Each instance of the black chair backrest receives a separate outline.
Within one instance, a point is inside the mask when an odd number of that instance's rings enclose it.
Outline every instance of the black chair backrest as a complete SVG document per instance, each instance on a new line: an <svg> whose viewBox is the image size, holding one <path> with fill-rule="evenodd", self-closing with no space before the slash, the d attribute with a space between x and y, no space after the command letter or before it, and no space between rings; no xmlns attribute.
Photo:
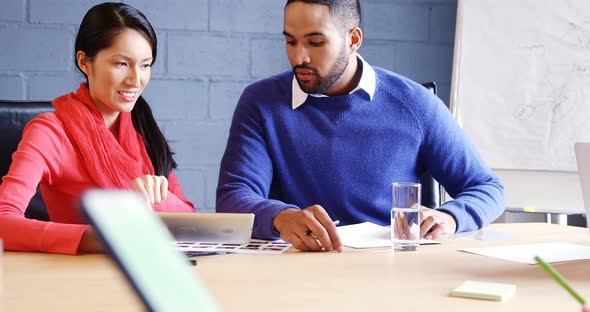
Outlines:
<svg viewBox="0 0 590 312"><path fill-rule="evenodd" d="M420 182L422 186L421 203L424 206L431 208L435 208L441 205L441 199L442 189L439 183L427 172L420 178ZM433 82L427 82L422 84L426 88L436 95L436 84Z"/></svg>
<svg viewBox="0 0 590 312"><path fill-rule="evenodd" d="M0 133L2 134L0 137L0 177L3 177L8 172L12 159L12 155L16 149L22 137L23 128L28 122L39 114L54 111L54 109L50 102L40 101L4 101L0 100ZM49 220L46 208L41 196L39 188L37 188L37 192L30 202L25 214L26 217L45 221Z"/></svg>

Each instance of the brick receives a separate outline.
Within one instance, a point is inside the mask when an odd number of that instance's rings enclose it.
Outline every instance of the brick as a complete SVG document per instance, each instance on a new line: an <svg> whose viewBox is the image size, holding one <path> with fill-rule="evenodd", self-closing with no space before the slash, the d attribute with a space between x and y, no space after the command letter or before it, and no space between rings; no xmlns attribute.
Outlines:
<svg viewBox="0 0 590 312"><path fill-rule="evenodd" d="M70 42L71 35L68 31L51 29L26 29L22 28L14 29L6 29L0 29L0 42L11 43L0 50L0 70L51 71L64 71L74 66L73 61L73 54Z"/></svg>
<svg viewBox="0 0 590 312"><path fill-rule="evenodd" d="M285 39L273 39L269 40L263 39L261 40L253 40L251 44L251 53L252 57L251 74L254 77L262 78L278 74L279 73L291 69L285 49Z"/></svg>
<svg viewBox="0 0 590 312"><path fill-rule="evenodd" d="M281 34L283 27L283 9L286 1L268 0L216 0L211 2L211 17L211 30L215 31L257 33L262 33Z"/></svg>
<svg viewBox="0 0 590 312"><path fill-rule="evenodd" d="M25 18L25 0L3 0L2 3L0 13L0 22L23 22Z"/></svg>
<svg viewBox="0 0 590 312"><path fill-rule="evenodd" d="M449 45L408 44L401 44L398 48L398 53L396 56L396 66L398 73L406 76L419 82L432 81L439 83L449 83L451 80L453 56L453 47Z"/></svg>
<svg viewBox="0 0 590 312"><path fill-rule="evenodd" d="M25 100L25 94L24 79L19 76L0 76L0 100Z"/></svg>
<svg viewBox="0 0 590 312"><path fill-rule="evenodd" d="M211 118L214 120L231 120L237 103L243 91L249 84L245 82L230 82L223 81L219 82L212 82L210 86L210 106Z"/></svg>
<svg viewBox="0 0 590 312"><path fill-rule="evenodd" d="M219 165L225 148L229 131L229 122L223 123L179 121L166 123L162 127L167 138L171 143L176 153L177 159L182 166L192 168L198 166L215 165Z"/></svg>
<svg viewBox="0 0 590 312"><path fill-rule="evenodd" d="M359 51L359 53L369 64L393 71L395 71L395 60L396 50L394 45L390 44L372 44L365 41Z"/></svg>
<svg viewBox="0 0 590 312"><path fill-rule="evenodd" d="M206 196L205 191L205 180L200 170L188 169L184 169L181 165L175 170L175 174L177 175L184 194L194 205L195 209L198 211L203 212L205 205L205 200Z"/></svg>
<svg viewBox="0 0 590 312"><path fill-rule="evenodd" d="M187 118L191 120L201 120L206 118L207 114L208 92L207 83L198 81L186 80L167 80L153 79L144 90L143 95L150 105L153 111L154 115L158 120Z"/></svg>
<svg viewBox="0 0 590 312"><path fill-rule="evenodd" d="M242 77L249 77L250 60L249 53L249 44L247 39L239 38L223 37L206 34L190 33L168 33L168 51L172 51L168 56L168 72L174 74L201 75L221 76Z"/></svg>
<svg viewBox="0 0 590 312"><path fill-rule="evenodd" d="M206 207L212 211L215 211L216 203L216 192L218 181L220 166L212 166L214 167L209 167L205 169L204 173L205 177L206 193Z"/></svg>
<svg viewBox="0 0 590 312"><path fill-rule="evenodd" d="M153 1L131 0L126 2L144 13L154 28L159 29L168 29L197 30L202 31L208 29L209 19L209 7L208 0L185 0L163 1Z"/></svg>
<svg viewBox="0 0 590 312"><path fill-rule="evenodd" d="M370 39L404 40L419 41L423 41L428 39L428 26L429 8L424 6L400 5L393 3L387 2L385 3L368 3L363 6L363 26L365 38Z"/></svg>
<svg viewBox="0 0 590 312"><path fill-rule="evenodd" d="M432 8L431 23L431 31L431 41L437 42L452 43L454 42L455 30L456 16L457 10L456 6L436 6Z"/></svg>
<svg viewBox="0 0 590 312"><path fill-rule="evenodd" d="M30 15L30 21L33 23L60 24L64 24L79 25L87 11L95 5L104 2L97 0L30 0L30 7L29 11Z"/></svg>
<svg viewBox="0 0 590 312"><path fill-rule="evenodd" d="M57 97L71 92L75 92L79 86L80 83L85 81L84 75L77 73L67 73L65 74L39 75L31 76L28 81L29 83L29 100L51 101Z"/></svg>

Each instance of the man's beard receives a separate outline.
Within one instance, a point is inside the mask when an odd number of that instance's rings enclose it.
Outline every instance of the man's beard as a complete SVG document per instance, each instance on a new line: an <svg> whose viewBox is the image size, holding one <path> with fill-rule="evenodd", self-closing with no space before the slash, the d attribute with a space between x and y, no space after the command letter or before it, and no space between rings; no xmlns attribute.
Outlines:
<svg viewBox="0 0 590 312"><path fill-rule="evenodd" d="M311 85L307 85L299 80L295 74L295 76L300 87L303 92L310 94L323 94L339 80L343 74L348 65L348 57L346 53L346 49L343 47L337 59L329 73L324 77L319 74L317 68L304 64L293 67L294 74L296 69L307 69L313 71L314 74L317 80L315 84Z"/></svg>

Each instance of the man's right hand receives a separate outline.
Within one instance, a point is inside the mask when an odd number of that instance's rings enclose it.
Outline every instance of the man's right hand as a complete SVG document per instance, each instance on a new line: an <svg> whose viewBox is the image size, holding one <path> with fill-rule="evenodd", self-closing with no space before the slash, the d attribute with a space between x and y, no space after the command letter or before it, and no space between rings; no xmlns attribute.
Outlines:
<svg viewBox="0 0 590 312"><path fill-rule="evenodd" d="M324 208L318 205L313 205L301 210L297 209L286 209L277 214L273 220L273 226L279 232L282 239L291 244L296 248L303 251L321 251L323 249L330 251L334 251L342 252L342 246L337 232L336 227Z"/></svg>

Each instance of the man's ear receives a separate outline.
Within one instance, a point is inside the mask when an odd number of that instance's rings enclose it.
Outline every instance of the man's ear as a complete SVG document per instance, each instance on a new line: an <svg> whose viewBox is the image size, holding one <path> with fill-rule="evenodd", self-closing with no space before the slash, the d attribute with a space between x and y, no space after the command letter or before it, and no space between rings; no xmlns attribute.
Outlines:
<svg viewBox="0 0 590 312"><path fill-rule="evenodd" d="M348 46L351 52L356 53L357 50L361 47L362 43L363 35L362 31L359 27L355 27L350 30L349 31L347 38L348 36Z"/></svg>
<svg viewBox="0 0 590 312"><path fill-rule="evenodd" d="M76 59L78 66L85 75L88 76L89 72L89 61L84 51L78 51L76 54Z"/></svg>

